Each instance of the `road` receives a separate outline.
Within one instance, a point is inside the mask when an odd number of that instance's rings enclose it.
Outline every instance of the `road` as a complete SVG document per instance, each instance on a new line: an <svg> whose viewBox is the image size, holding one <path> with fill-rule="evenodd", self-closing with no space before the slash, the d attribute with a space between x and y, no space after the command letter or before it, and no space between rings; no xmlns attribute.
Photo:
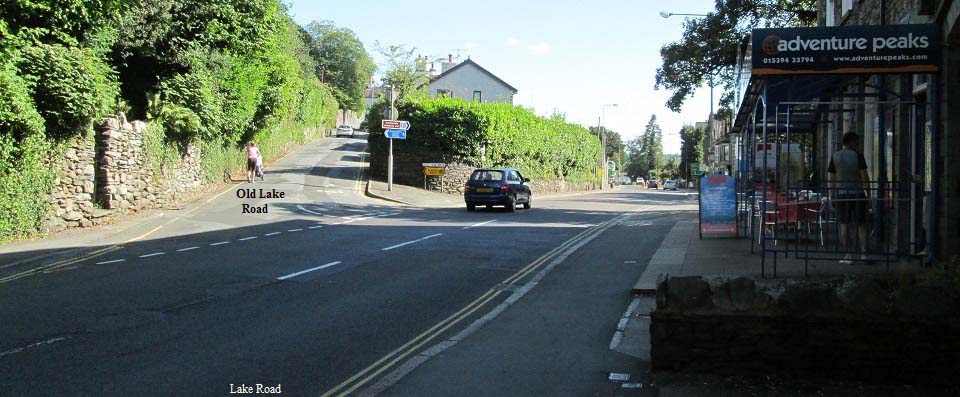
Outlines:
<svg viewBox="0 0 960 397"><path fill-rule="evenodd" d="M420 209L366 198L360 193L365 143L362 139L330 138L313 143L268 168L265 182L237 184L195 204L163 226L101 255L52 271L34 273L0 283L0 395L87 395L228 394L241 385L281 386L283 393L298 395L333 395L378 392L388 395L449 395L461 390L473 395L605 394L612 390L606 372L642 370L643 360L607 348L618 321L631 302L628 292L673 222L693 216L677 206L690 203L684 193L649 192L632 186L601 193L537 198L534 208L510 213L500 210L468 212L461 208ZM267 209L268 213L242 213L244 206ZM423 352L430 349L442 353L427 361ZM265 192L284 194L282 198L259 198Z"/></svg>

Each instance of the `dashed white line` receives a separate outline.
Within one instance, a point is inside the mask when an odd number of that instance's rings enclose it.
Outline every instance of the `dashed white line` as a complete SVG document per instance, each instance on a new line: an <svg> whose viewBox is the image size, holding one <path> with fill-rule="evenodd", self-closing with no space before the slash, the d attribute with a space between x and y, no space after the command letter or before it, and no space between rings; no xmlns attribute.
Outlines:
<svg viewBox="0 0 960 397"><path fill-rule="evenodd" d="M283 232L274 232L270 233L264 234L264 236L271 236L280 234Z"/></svg>
<svg viewBox="0 0 960 397"><path fill-rule="evenodd" d="M485 225L497 221L495 220L491 220L489 221L483 222L475 224L470 226L465 227L461 228L464 230L468 229Z"/></svg>
<svg viewBox="0 0 960 397"><path fill-rule="evenodd" d="M69 337L57 337L51 339L35 343L22 347L0 352L0 357L13 354L19 353L28 349L35 348L46 344L50 344L69 339Z"/></svg>
<svg viewBox="0 0 960 397"><path fill-rule="evenodd" d="M442 233L438 233L415 240L410 241L392 246L388 247L382 249L382 251L386 251L390 250L411 244L412 244L443 235Z"/></svg>
<svg viewBox="0 0 960 397"><path fill-rule="evenodd" d="M283 276L277 278L277 280L284 280L301 275L307 273L323 269L334 266L343 262L339 261L334 261L336 262L331 262L324 265L319 266L301 271L290 274Z"/></svg>
<svg viewBox="0 0 960 397"><path fill-rule="evenodd" d="M109 261L98 262L95 264L100 265L105 264L116 263L126 261L126 259L119 259L115 260L111 260Z"/></svg>
<svg viewBox="0 0 960 397"><path fill-rule="evenodd" d="M166 253L162 252L155 252L157 253L153 253L139 256L139 258L145 258L154 256L163 255Z"/></svg>
<svg viewBox="0 0 960 397"><path fill-rule="evenodd" d="M192 246L194 247L189 247L181 249L178 249L177 252L181 252L193 250L200 248L196 246Z"/></svg>
<svg viewBox="0 0 960 397"><path fill-rule="evenodd" d="M223 242L212 243L208 245L213 246L215 246L227 244L231 243L228 241L221 241Z"/></svg>
<svg viewBox="0 0 960 397"><path fill-rule="evenodd" d="M311 211L305 208L301 205L298 205L297 208L303 211L316 215L327 215L325 214L320 213L312 211Z"/></svg>
<svg viewBox="0 0 960 397"><path fill-rule="evenodd" d="M314 229L321 228L324 226L322 225L316 225L314 226L308 227L308 229Z"/></svg>
<svg viewBox="0 0 960 397"><path fill-rule="evenodd" d="M297 228L295 229L290 229L286 231L288 232L298 232L304 230L301 228Z"/></svg>
<svg viewBox="0 0 960 397"><path fill-rule="evenodd" d="M251 237L247 237L238 239L238 241L245 241L259 238L256 236L249 236Z"/></svg>

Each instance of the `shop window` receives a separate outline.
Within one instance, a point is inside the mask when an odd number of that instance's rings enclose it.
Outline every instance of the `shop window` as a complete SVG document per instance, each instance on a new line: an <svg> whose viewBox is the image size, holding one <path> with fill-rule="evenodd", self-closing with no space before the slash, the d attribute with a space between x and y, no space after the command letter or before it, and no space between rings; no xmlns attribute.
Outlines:
<svg viewBox="0 0 960 397"><path fill-rule="evenodd" d="M825 24L827 27L836 26L835 19L835 0L826 0L825 11Z"/></svg>

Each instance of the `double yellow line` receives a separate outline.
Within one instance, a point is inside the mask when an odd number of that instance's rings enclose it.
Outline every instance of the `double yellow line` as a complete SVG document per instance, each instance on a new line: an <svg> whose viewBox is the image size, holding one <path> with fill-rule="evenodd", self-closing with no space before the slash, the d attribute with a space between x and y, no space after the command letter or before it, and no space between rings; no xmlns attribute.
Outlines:
<svg viewBox="0 0 960 397"><path fill-rule="evenodd" d="M611 224L619 221L632 213L628 213L614 218L592 227L574 236L532 262L483 294L452 315L438 323L380 359L323 394L322 397L339 396L346 396L373 380L385 371L393 367L402 360L414 353L452 327L467 318L503 292L506 288L522 279L570 247L575 245L595 233L599 233Z"/></svg>

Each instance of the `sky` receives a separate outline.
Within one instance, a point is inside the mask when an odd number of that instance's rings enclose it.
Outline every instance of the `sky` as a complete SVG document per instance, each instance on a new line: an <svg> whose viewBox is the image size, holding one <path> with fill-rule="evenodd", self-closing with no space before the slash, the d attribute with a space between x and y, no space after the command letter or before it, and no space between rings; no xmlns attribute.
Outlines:
<svg viewBox="0 0 960 397"><path fill-rule="evenodd" d="M375 50L375 42L385 45L400 44L417 49L417 53L436 59L459 54L462 61L467 57L516 88L514 104L532 107L539 115L565 114L568 121L587 126L596 126L602 117L604 126L618 132L628 141L642 133L651 116L655 114L664 135L664 152L679 153L679 131L683 125L706 120L710 110L710 93L705 84L687 102L680 113L673 112L664 106L670 93L664 89L654 90L656 69L661 65L659 48L682 37L684 17L661 18L659 12L686 13L705 13L713 10L714 0L675 0L668 2L644 0L595 0L590 2L558 0L489 0L473 2L426 0L387 1L383 0L347 1L288 0L295 21L303 25L315 20L331 20L338 26L352 29L381 68L383 59Z"/></svg>

